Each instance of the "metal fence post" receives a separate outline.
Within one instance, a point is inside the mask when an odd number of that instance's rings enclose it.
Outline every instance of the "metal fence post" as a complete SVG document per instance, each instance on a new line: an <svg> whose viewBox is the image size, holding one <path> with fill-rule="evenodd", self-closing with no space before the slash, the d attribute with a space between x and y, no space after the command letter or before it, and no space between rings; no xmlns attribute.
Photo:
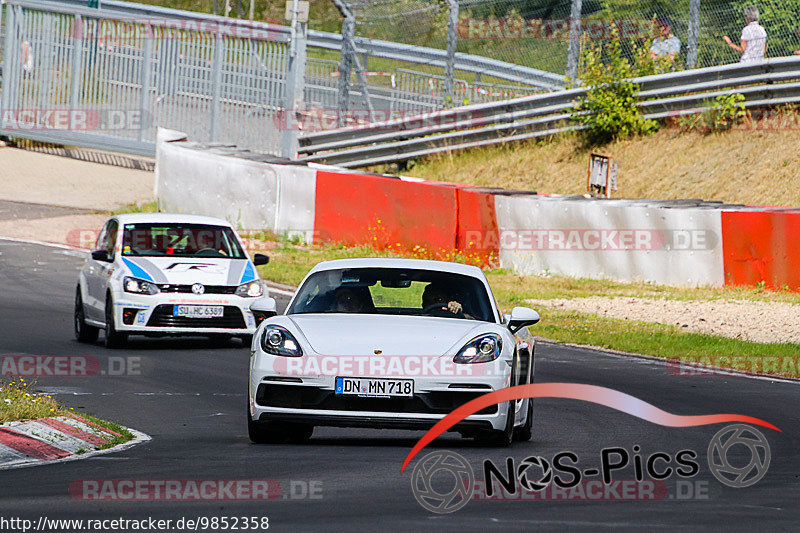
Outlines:
<svg viewBox="0 0 800 533"><path fill-rule="evenodd" d="M2 93L0 96L0 130L4 125L4 111L8 109L11 95L10 82L12 78L12 71L14 63L10 58L19 56L15 53L14 46L15 41L11 38L14 32L15 20L13 7L9 5L6 23L6 31L5 35L2 86ZM0 10L2 9L2 5L0 5Z"/></svg>
<svg viewBox="0 0 800 533"><path fill-rule="evenodd" d="M217 142L222 79L222 71L224 56L223 51L226 43L219 27L215 36L214 55L212 70L212 99L210 123L210 142Z"/></svg>
<svg viewBox="0 0 800 533"><path fill-rule="evenodd" d="M284 115L279 122L283 129L281 133L281 156L294 160L297 156L299 132L296 121L298 111L305 108L305 82L306 64L307 22L298 19L298 1L294 0L294 5L292 19L292 35L289 50L288 67L285 86Z"/></svg>
<svg viewBox="0 0 800 533"><path fill-rule="evenodd" d="M693 68L696 66L698 54L698 48L700 19L700 8L701 0L691 0L690 3L689 22L688 33L688 47L686 64L687 68Z"/></svg>
<svg viewBox="0 0 800 533"><path fill-rule="evenodd" d="M14 91L15 67L20 63L11 59L19 56L16 49L17 40L12 37L16 34L17 22L13 6L8 6L8 13L6 17L6 35L5 50L3 56L3 90L0 96L0 129L5 126L5 112L16 99L14 95Z"/></svg>
<svg viewBox="0 0 800 533"><path fill-rule="evenodd" d="M3 18L3 13L5 6L5 0L0 0L0 36L2 36L2 32L3 24L2 26ZM2 70L0 70L0 82L2 79ZM0 118L0 123L1 125L2 121ZM1 110L3 108L1 107L0 107ZM7 34L7 29L6 32Z"/></svg>
<svg viewBox="0 0 800 533"><path fill-rule="evenodd" d="M340 73L338 84L337 104L338 110L338 124L341 128L346 125L346 118L349 107L349 82L351 66L353 54L353 40L355 28L355 19L353 13L342 0L333 0L333 1L343 18L342 27L342 41L341 50Z"/></svg>
<svg viewBox="0 0 800 533"><path fill-rule="evenodd" d="M147 118L150 114L149 95L152 64L154 29L152 26L146 24L144 48L144 54L141 71L141 89L139 101L140 121L140 125L137 139L141 142L144 138L144 131L147 126L148 122Z"/></svg>
<svg viewBox="0 0 800 533"><path fill-rule="evenodd" d="M567 55L567 61L566 76L573 80L577 78L578 74L578 68L580 48L581 24L582 0L572 0L569 25L569 39Z"/></svg>
<svg viewBox="0 0 800 533"><path fill-rule="evenodd" d="M445 68L445 102L451 106L455 105L454 83L455 71L455 56L457 48L457 35L459 11L459 7L458 0L449 0L449 10L447 40L447 56Z"/></svg>
<svg viewBox="0 0 800 533"><path fill-rule="evenodd" d="M81 62L83 49L82 40L84 33L82 15L76 14L74 20L74 28L72 40L71 76L70 91L70 130L74 131L76 127L77 112L80 93L81 69Z"/></svg>

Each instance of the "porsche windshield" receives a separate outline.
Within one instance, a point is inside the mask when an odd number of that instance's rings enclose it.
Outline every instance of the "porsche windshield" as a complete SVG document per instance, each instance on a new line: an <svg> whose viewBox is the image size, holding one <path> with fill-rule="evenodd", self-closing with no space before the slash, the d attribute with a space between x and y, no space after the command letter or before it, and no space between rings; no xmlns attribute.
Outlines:
<svg viewBox="0 0 800 533"><path fill-rule="evenodd" d="M287 314L320 313L378 314L430 316L495 322L490 299L485 286L479 279L469 276L445 272L411 269L381 268L351 268L320 271L309 277L301 287Z"/></svg>
<svg viewBox="0 0 800 533"><path fill-rule="evenodd" d="M211 257L237 259L247 259L238 242L232 229L222 226L194 224L138 223L124 225L122 249L122 254L132 256L170 256Z"/></svg>

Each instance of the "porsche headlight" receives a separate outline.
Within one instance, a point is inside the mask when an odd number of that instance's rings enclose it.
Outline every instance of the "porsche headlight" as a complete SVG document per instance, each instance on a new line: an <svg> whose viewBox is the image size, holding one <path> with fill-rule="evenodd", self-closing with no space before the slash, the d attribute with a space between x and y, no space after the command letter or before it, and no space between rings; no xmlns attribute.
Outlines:
<svg viewBox="0 0 800 533"><path fill-rule="evenodd" d="M502 351L502 340L498 334L484 334L473 339L462 348L453 360L455 363L466 364L490 362L498 358Z"/></svg>
<svg viewBox="0 0 800 533"><path fill-rule="evenodd" d="M262 333L260 341L262 349L269 354L290 357L299 357L303 355L303 352L295 338L284 328L280 326L271 325L266 327Z"/></svg>
<svg viewBox="0 0 800 533"><path fill-rule="evenodd" d="M126 276L123 280L123 290L126 292L140 294L145 294L152 295L161 292L157 285L147 281L132 277Z"/></svg>
<svg viewBox="0 0 800 533"><path fill-rule="evenodd" d="M238 286L235 292L236 295L242 297L259 297L263 295L263 288L260 280L255 280Z"/></svg>

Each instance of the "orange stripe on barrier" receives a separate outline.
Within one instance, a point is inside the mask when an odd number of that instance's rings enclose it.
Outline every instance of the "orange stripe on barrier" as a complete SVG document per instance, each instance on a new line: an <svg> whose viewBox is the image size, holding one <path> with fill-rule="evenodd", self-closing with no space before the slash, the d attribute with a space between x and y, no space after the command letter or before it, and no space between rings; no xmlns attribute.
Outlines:
<svg viewBox="0 0 800 533"><path fill-rule="evenodd" d="M315 201L315 233L321 240L349 245L368 245L380 250L416 251L431 257L452 253L455 248L458 210L456 199L456 189L380 176L340 173L318 170L317 175Z"/></svg>
<svg viewBox="0 0 800 533"><path fill-rule="evenodd" d="M494 195L490 193L474 191L466 188L457 188L458 222L456 236L456 249L469 259L481 264L487 264L497 259L499 252L499 233L495 207Z"/></svg>
<svg viewBox="0 0 800 533"><path fill-rule="evenodd" d="M754 286L762 282L769 288L778 289L787 287L792 290L800 290L800 212L754 211L734 211L721 213L722 240L723 244L725 285L745 285Z"/></svg>

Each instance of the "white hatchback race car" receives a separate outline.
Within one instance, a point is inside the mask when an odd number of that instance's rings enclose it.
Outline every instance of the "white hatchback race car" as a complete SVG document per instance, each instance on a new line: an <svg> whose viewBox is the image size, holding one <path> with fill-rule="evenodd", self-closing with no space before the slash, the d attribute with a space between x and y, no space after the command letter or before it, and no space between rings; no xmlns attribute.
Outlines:
<svg viewBox="0 0 800 533"><path fill-rule="evenodd" d="M283 315L270 317L261 324L253 340L250 363L248 425L250 439L257 443L307 440L316 426L428 429L460 405L479 396L514 385L532 383L534 365L534 341L526 327L540 320L535 310L516 306L510 315L502 315L485 276L478 267L440 261L377 258L336 260L319 263L307 274ZM529 440L532 432L533 413L530 398L488 407L460 422L451 430L495 445L508 446L512 440ZM250 306L256 312L275 308L274 299L263 297Z"/></svg>
<svg viewBox="0 0 800 533"><path fill-rule="evenodd" d="M204 335L217 339L226 339L236 335L249 345L259 320L275 312L254 316L248 307L254 300L265 295L266 288L254 266L268 263L268 256L255 254L252 262L247 255L242 241L227 221L208 217L154 213L116 215L108 220L99 234L95 248L79 275L75 299L74 322L76 339L84 343L97 340L99 329L105 329L105 343L107 347L123 346L131 333L151 336L178 335Z"/></svg>

